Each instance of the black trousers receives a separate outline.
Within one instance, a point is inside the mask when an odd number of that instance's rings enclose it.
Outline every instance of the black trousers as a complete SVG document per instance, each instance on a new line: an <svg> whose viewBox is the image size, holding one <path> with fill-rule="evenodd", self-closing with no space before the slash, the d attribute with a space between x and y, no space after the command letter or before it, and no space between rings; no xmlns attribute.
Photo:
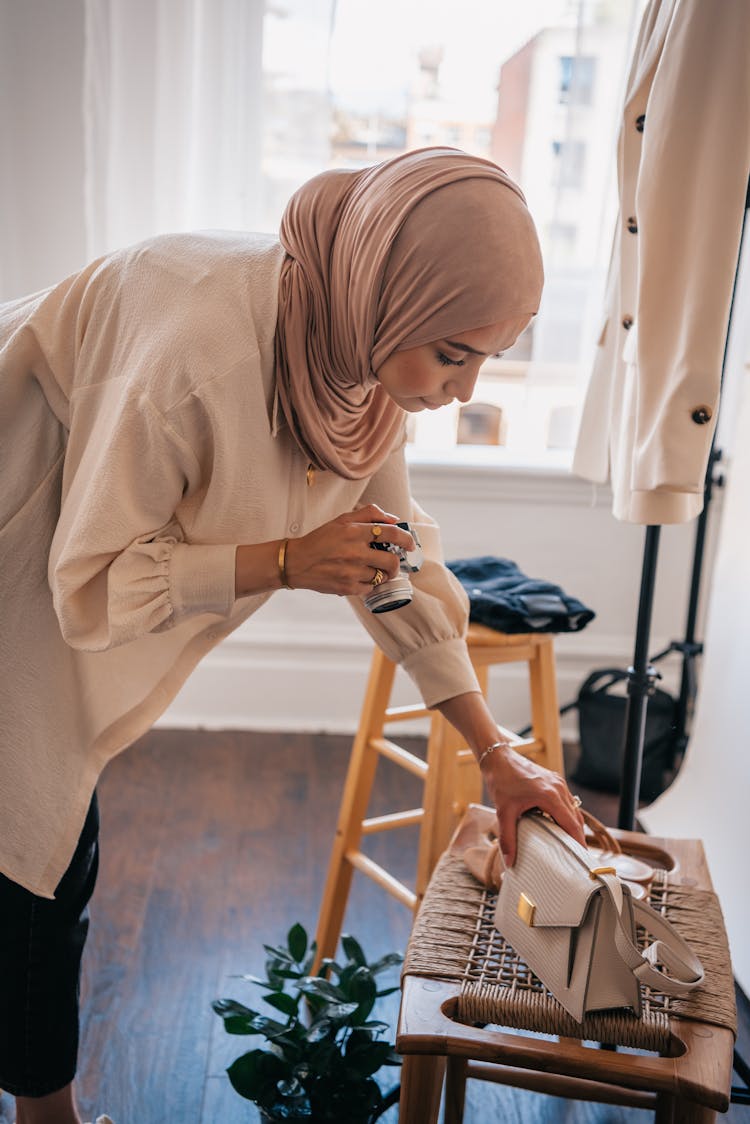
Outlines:
<svg viewBox="0 0 750 1124"><path fill-rule="evenodd" d="M79 841L69 867L58 885L54 901L37 896L0 874L0 1088L15 1096L39 1097L55 1092L71 1082L75 1076L78 1056L81 959L89 925L88 905L97 877L99 818L97 796L95 791Z"/></svg>

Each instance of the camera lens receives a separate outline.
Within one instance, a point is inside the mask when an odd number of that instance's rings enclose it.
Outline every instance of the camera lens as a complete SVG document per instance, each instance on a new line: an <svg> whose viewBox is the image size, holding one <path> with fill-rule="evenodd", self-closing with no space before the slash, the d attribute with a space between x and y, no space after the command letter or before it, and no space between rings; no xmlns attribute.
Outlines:
<svg viewBox="0 0 750 1124"><path fill-rule="evenodd" d="M385 582L374 588L364 599L364 603L372 613L382 613L401 608L412 601L412 588L408 577L400 576Z"/></svg>

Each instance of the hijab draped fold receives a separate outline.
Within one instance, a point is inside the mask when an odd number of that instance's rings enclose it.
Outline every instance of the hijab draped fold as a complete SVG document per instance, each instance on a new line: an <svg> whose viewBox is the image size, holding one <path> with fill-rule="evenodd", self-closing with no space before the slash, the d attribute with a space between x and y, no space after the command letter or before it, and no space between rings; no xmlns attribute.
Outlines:
<svg viewBox="0 0 750 1124"><path fill-rule="evenodd" d="M521 191L497 164L453 149L431 148L407 153L362 171L324 171L293 194L281 221L280 238L286 254L281 270L276 341L277 403L296 442L312 464L352 480L368 477L383 463L402 432L404 413L379 386L375 372L393 352L538 311L544 277L536 232Z"/></svg>

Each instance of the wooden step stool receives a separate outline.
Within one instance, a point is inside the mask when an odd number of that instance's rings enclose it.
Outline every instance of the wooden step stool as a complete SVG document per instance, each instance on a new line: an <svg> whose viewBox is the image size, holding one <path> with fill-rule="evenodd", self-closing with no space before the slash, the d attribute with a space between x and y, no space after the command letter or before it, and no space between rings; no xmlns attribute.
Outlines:
<svg viewBox="0 0 750 1124"><path fill-rule="evenodd" d="M649 862L658 871L651 903L685 931L707 970L705 984L686 1001L674 1001L646 989L642 1017L637 1020L617 1011L596 1013L583 1028L559 1008L559 1022L541 984L500 952L502 940L493 927L495 895L486 891L464 868L460 829L434 874L409 942L404 968L396 1048L403 1056L399 1124L437 1124L445 1074L445 1124L462 1124L468 1077L567 1098L650 1109L657 1124L708 1124L728 1109L737 1021L728 943L701 841L667 839L612 829L623 850ZM461 894L461 924L447 923L443 906L446 893ZM488 1105L486 1119L501 1120L502 1108L495 1096ZM437 952L450 938L450 956L441 961ZM603 1032L610 1049L597 1048ZM628 1047L636 1052L614 1050L617 1045ZM570 1109L564 1119L580 1118ZM527 1116L538 1118L533 1106Z"/></svg>
<svg viewBox="0 0 750 1124"><path fill-rule="evenodd" d="M316 937L318 958L335 956L354 869L367 875L409 908L416 911L435 866L469 803L482 800L482 778L471 751L440 713L421 706L389 707L389 703L397 665L376 649L373 659L358 731L353 744L323 896ZM509 635L472 623L467 634L468 649L482 690L487 695L490 665L520 662L528 664L531 712L531 738L520 738L505 729L501 732L513 741L516 750L550 769L563 774L553 634L534 633ZM408 887L361 851L361 836L415 824L420 824L415 891ZM425 784L422 807L369 818L365 818L380 755L421 778ZM431 719L425 761L383 736L385 723L429 717Z"/></svg>

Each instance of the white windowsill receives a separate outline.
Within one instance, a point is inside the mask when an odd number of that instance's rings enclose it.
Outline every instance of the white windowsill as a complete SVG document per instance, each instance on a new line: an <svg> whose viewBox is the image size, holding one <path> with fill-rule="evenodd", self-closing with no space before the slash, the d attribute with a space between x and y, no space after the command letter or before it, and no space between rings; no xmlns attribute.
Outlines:
<svg viewBox="0 0 750 1124"><path fill-rule="evenodd" d="M517 451L493 446L463 446L454 447L447 456L443 450L430 450L407 446L407 461L415 497L419 500L423 498L427 507L433 499L478 503L514 502L595 507L611 507L612 498L609 485L594 485L571 472L572 450L547 451L543 457L523 455Z"/></svg>
<svg viewBox="0 0 750 1124"><path fill-rule="evenodd" d="M570 474L573 454L572 449L558 450L547 450L542 454L529 455L516 450L495 446L469 445L456 445L447 452L437 449L426 449L407 444L407 461L410 466L429 466L435 469L443 468L447 471L469 467L495 473L516 472L552 475Z"/></svg>

